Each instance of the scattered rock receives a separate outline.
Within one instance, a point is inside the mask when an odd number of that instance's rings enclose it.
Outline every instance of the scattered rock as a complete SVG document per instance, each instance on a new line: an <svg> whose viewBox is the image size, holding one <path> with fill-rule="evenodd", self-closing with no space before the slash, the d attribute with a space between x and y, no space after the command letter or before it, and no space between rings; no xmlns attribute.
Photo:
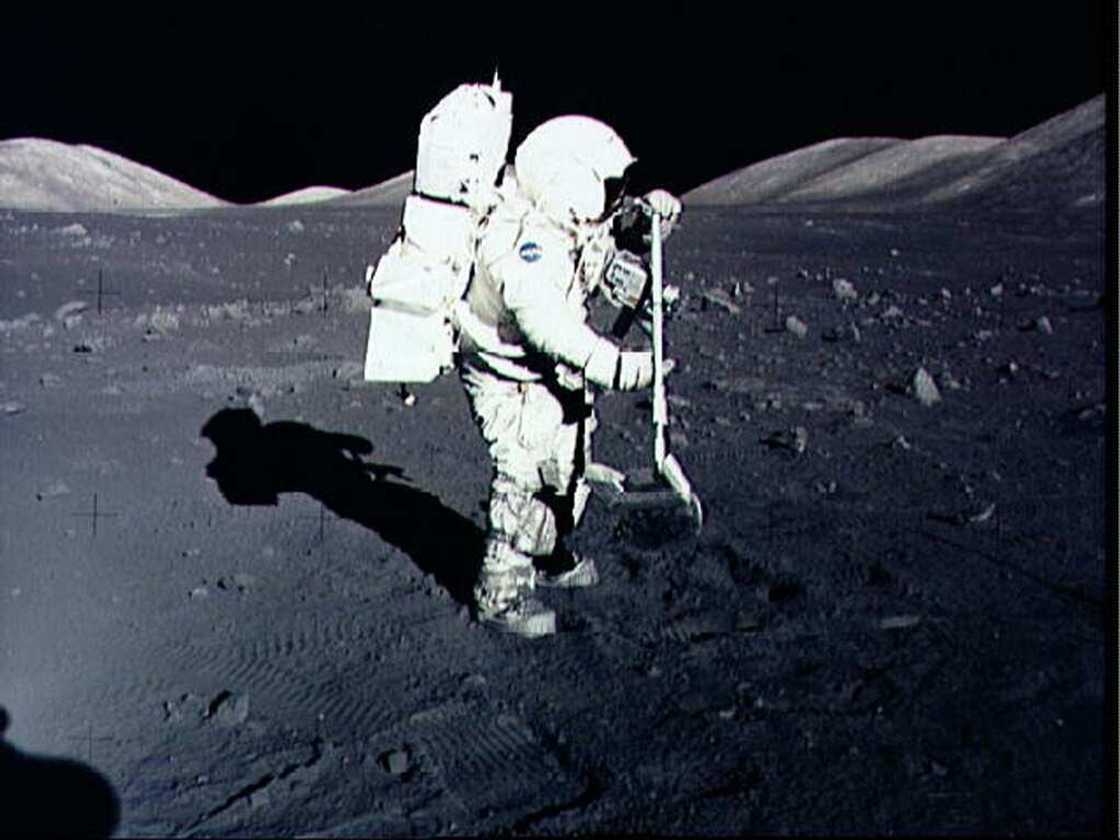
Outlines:
<svg viewBox="0 0 1120 840"><path fill-rule="evenodd" d="M231 727L244 724L248 718L250 705L248 694L238 694L224 689L210 703L206 712L205 717L213 720L223 727Z"/></svg>
<svg viewBox="0 0 1120 840"><path fill-rule="evenodd" d="M188 692L176 699L163 702L164 722L170 724L180 724L188 717L201 718L205 717L206 711L201 698Z"/></svg>
<svg viewBox="0 0 1120 840"><path fill-rule="evenodd" d="M41 489L36 492L36 498L40 501L69 494L71 490L63 481L59 480L52 483Z"/></svg>
<svg viewBox="0 0 1120 840"><path fill-rule="evenodd" d="M1106 412L1106 408L1105 403L1098 403L1093 406L1084 409L1079 412L1077 416L1080 421L1088 421L1093 419L1098 416L1104 416Z"/></svg>
<svg viewBox="0 0 1120 840"><path fill-rule="evenodd" d="M362 363L356 362L344 362L332 371L332 378L345 381L358 380L362 380L364 373L364 369Z"/></svg>
<svg viewBox="0 0 1120 840"><path fill-rule="evenodd" d="M786 318L785 327L787 331L793 334L800 339L804 339L808 333L808 328L806 324L796 316L791 315Z"/></svg>
<svg viewBox="0 0 1120 840"><path fill-rule="evenodd" d="M882 619L879 623L880 629L889 630L903 629L915 626L921 622L921 617L916 615L901 615Z"/></svg>
<svg viewBox="0 0 1120 840"><path fill-rule="evenodd" d="M853 284L845 279L837 279L833 281L833 291L836 298L843 302L851 302L858 300L858 294Z"/></svg>
<svg viewBox="0 0 1120 840"><path fill-rule="evenodd" d="M692 407L691 401L679 395L667 395L667 403L673 408L678 409L688 409Z"/></svg>
<svg viewBox="0 0 1120 840"><path fill-rule="evenodd" d="M85 311L91 306L87 301L74 300L66 303L56 309L53 316L55 320L64 321Z"/></svg>
<svg viewBox="0 0 1120 840"><path fill-rule="evenodd" d="M216 585L219 589L226 590L231 590L235 589L243 593L257 587L259 581L258 578L250 574L242 573L236 573L230 577L223 577L218 580Z"/></svg>
<svg viewBox="0 0 1120 840"><path fill-rule="evenodd" d="M384 771L394 776L401 776L407 772L410 766L410 754L406 747L383 752L378 758L378 762Z"/></svg>
<svg viewBox="0 0 1120 840"><path fill-rule="evenodd" d="M971 524L979 524L987 521L991 518L995 511L996 507L996 503L991 503L977 512L972 514L966 515L966 521Z"/></svg>
<svg viewBox="0 0 1120 840"><path fill-rule="evenodd" d="M787 430L777 431L762 439L763 443L773 448L784 448L799 454L803 453L807 447L808 439L808 430L802 426L796 426Z"/></svg>
<svg viewBox="0 0 1120 840"><path fill-rule="evenodd" d="M920 403L925 406L931 406L941 400L941 395L933 379L925 369L920 367L914 375L912 382L913 393Z"/></svg>
<svg viewBox="0 0 1120 840"><path fill-rule="evenodd" d="M738 315L741 311L741 307L733 302L722 289L712 289L703 291L701 296L702 308L706 309L710 306L715 306L733 315Z"/></svg>
<svg viewBox="0 0 1120 840"><path fill-rule="evenodd" d="M849 324L829 329L823 336L825 340L830 342L851 341L858 343L862 340L862 333L854 322Z"/></svg>
<svg viewBox="0 0 1120 840"><path fill-rule="evenodd" d="M685 433L681 431L670 431L669 436L669 442L673 448L682 449L686 448L690 445L690 441Z"/></svg>

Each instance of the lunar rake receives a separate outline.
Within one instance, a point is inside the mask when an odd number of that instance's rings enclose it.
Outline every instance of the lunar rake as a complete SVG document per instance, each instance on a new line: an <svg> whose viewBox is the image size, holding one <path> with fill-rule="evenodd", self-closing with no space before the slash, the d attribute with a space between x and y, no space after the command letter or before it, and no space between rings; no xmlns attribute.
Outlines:
<svg viewBox="0 0 1120 840"><path fill-rule="evenodd" d="M663 278L660 215L651 210L651 288L653 367L652 396L653 418L653 482L643 482L628 476L620 492L618 486L607 500L613 505L647 508L687 505L697 531L703 526L703 509L700 501L678 460L667 449L668 404L666 394L663 325Z"/></svg>

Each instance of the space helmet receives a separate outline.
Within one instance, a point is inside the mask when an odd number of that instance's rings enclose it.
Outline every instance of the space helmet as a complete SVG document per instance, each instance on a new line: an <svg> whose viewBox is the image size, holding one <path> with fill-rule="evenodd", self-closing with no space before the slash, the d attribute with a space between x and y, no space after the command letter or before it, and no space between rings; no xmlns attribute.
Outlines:
<svg viewBox="0 0 1120 840"><path fill-rule="evenodd" d="M624 189L626 171L636 160L617 133L603 122L583 115L567 115L548 120L533 130L517 148L514 163L517 181L527 198L550 219L565 225L600 221L612 212Z"/></svg>

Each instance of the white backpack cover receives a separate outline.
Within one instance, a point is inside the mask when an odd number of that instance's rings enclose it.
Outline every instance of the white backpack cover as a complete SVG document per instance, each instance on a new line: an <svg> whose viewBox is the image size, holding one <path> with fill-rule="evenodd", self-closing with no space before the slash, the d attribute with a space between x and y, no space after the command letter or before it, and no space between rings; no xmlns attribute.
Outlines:
<svg viewBox="0 0 1120 840"><path fill-rule="evenodd" d="M405 202L400 230L375 269L366 268L373 302L364 371L366 381L430 382L452 367L456 336L451 313L470 281L478 223L498 201L495 185L505 162L511 130L511 94L502 91L497 75L491 85L463 84L446 96L423 119L420 130L413 190Z"/></svg>

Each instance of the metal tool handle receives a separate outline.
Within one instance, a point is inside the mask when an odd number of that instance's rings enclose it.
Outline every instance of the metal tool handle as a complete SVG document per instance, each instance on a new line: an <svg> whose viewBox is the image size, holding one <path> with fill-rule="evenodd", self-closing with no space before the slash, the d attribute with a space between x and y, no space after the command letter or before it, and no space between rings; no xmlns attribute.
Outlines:
<svg viewBox="0 0 1120 840"><path fill-rule="evenodd" d="M667 405L664 381L662 249L660 215L654 210L651 214L651 287L653 364L652 401L654 429L654 464L658 474L662 472L666 454L666 428L668 421Z"/></svg>

